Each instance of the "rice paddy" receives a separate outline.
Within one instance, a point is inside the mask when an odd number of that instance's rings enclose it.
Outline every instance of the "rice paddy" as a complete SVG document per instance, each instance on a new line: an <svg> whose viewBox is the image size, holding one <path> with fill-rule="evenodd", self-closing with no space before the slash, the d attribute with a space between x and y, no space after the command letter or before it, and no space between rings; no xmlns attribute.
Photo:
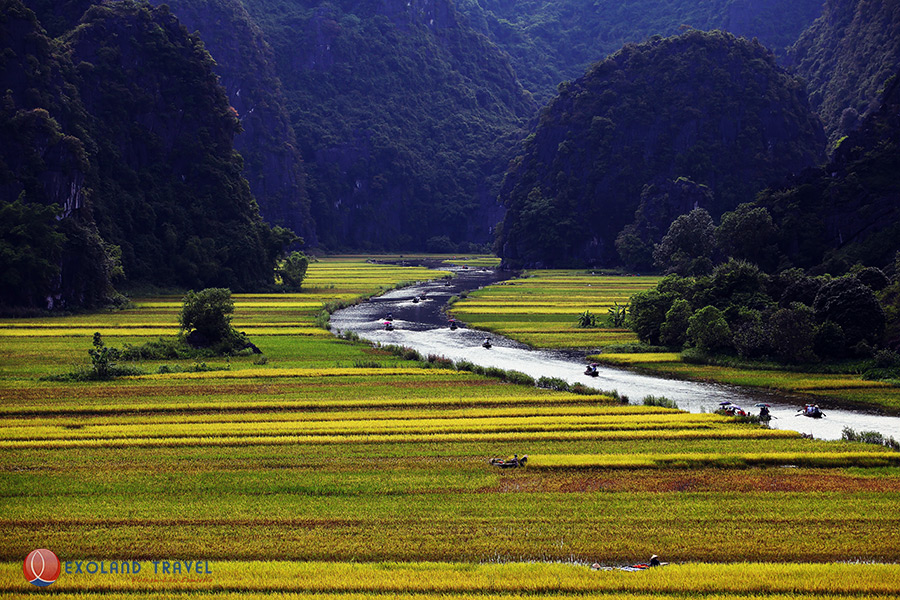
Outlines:
<svg viewBox="0 0 900 600"><path fill-rule="evenodd" d="M623 326L615 326L609 322L609 310L618 305L625 305L633 294L654 287L660 279L656 277L613 277L597 275L581 271L544 270L528 272L523 278L508 281L473 292L452 306L452 314L471 326L504 335L535 347L550 348L594 348L638 342L637 337ZM596 317L596 327L579 327L579 316L587 311Z"/></svg>
<svg viewBox="0 0 900 600"><path fill-rule="evenodd" d="M623 405L613 398L550 391L407 361L378 349L336 338L315 324L325 305L364 297L402 282L444 275L424 269L372 264L356 256L313 261L302 294L237 295L234 322L266 355L208 359L219 371L156 373L163 360L135 363L147 374L101 382L68 382L43 379L87 363L92 331L100 331L108 345L138 344L176 329L179 298L145 298L124 311L67 317L0 321L0 572L0 594L15 599L32 591L21 575L22 559L33 548L50 548L64 561L144 561L141 574L62 574L50 591L63 598L221 597L281 594L288 597L547 597L600 594L612 597L693 597L888 598L900 588L900 517L896 510L900 481L897 453L860 443L815 441L709 414L690 414L659 407ZM618 565L644 561L654 552L673 565L644 572L590 571L588 564ZM153 561L209 561L210 574L154 574ZM488 458L529 455L525 468L499 469L488 465Z"/></svg>

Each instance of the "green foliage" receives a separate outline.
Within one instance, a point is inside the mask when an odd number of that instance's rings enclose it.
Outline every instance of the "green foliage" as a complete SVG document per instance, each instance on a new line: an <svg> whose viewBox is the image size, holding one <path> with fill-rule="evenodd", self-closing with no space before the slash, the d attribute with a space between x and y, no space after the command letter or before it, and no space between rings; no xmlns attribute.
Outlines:
<svg viewBox="0 0 900 600"><path fill-rule="evenodd" d="M45 306L48 293L54 289L54 281L60 271L59 263L66 238L58 229L57 220L59 205L46 206L27 202L21 196L12 203L0 203L0 291L0 304L11 306Z"/></svg>
<svg viewBox="0 0 900 600"><path fill-rule="evenodd" d="M711 216L704 208L697 208L685 215L681 215L672 223L667 233L653 251L654 264L669 273L676 273L682 275L701 275L709 272L712 267L712 255L715 249L715 227Z"/></svg>
<svg viewBox="0 0 900 600"><path fill-rule="evenodd" d="M715 232L718 249L727 256L751 262L768 271L773 270L777 265L779 255L777 246L778 231L767 209L749 204L741 204L734 211L723 214L721 221Z"/></svg>
<svg viewBox="0 0 900 600"><path fill-rule="evenodd" d="M627 321L628 311L628 304L619 305L618 302L614 302L614 305L608 309L608 313L610 324L614 327L624 327Z"/></svg>
<svg viewBox="0 0 900 600"><path fill-rule="evenodd" d="M656 290L652 289L633 295L630 301L630 313L627 321L632 330L636 333L641 341L654 345L660 345L661 327L674 300L670 294L663 294Z"/></svg>
<svg viewBox="0 0 900 600"><path fill-rule="evenodd" d="M306 255L297 251L293 251L289 256L284 259L276 273L281 279L283 287L288 291L300 291L303 279L304 279L309 265L309 260Z"/></svg>
<svg viewBox="0 0 900 600"><path fill-rule="evenodd" d="M660 341L663 345L681 347L687 342L687 332L692 312L690 305L686 299L678 298L672 303L671 307L666 314L665 319L660 328Z"/></svg>
<svg viewBox="0 0 900 600"><path fill-rule="evenodd" d="M452 3L442 1L428 8L400 3L363 3L286 0L277 4L259 0L243 2L279 58L275 63L309 177L310 198L319 242L330 249L423 249L447 238L457 249L463 240L489 241L489 228L497 223L491 206L520 129L538 107L518 82L506 56L484 36L469 28Z"/></svg>
<svg viewBox="0 0 900 600"><path fill-rule="evenodd" d="M667 408L678 409L678 406L676 402L663 396L658 396L648 395L643 398L642 404L646 406L655 406Z"/></svg>
<svg viewBox="0 0 900 600"><path fill-rule="evenodd" d="M94 332L92 344L94 348L88 350L91 360L94 377L101 380L111 378L116 365L115 361L119 359L120 351L116 348L106 346L99 332Z"/></svg>
<svg viewBox="0 0 900 600"><path fill-rule="evenodd" d="M581 328L591 328L596 327L596 316L588 310L586 310L580 314L578 318L577 326Z"/></svg>
<svg viewBox="0 0 900 600"><path fill-rule="evenodd" d="M714 351L726 348L731 345L731 330L721 311L714 306L706 306L698 311L688 319L688 328L686 333L687 341L702 351Z"/></svg>
<svg viewBox="0 0 900 600"><path fill-rule="evenodd" d="M652 39L640 45L629 45L590 68L583 77L560 86L559 93L541 114L533 137L523 143L520 156L511 163L499 197L508 209L494 247L511 266L538 265L549 267L616 264L620 259L614 241L632 218L647 182L687 180L707 187L713 201L702 208L715 216L753 199L762 186L817 163L825 145L820 125L808 109L803 84L776 67L772 55L758 44L722 33L692 31L678 37ZM708 219L695 237L676 245L674 234L660 251L659 261L684 273L709 271L714 239ZM626 230L619 244L633 267L639 264L641 251L630 234L647 243L641 230ZM673 210L660 196L662 208L648 206L646 210ZM679 207L678 214L691 208Z"/></svg>
<svg viewBox="0 0 900 600"><path fill-rule="evenodd" d="M880 340L885 328L885 314L873 291L853 276L848 276L828 282L819 291L814 302L815 316L820 322L832 321L841 327L846 338L846 343L852 346L864 340L870 344Z"/></svg>
<svg viewBox="0 0 900 600"><path fill-rule="evenodd" d="M197 292L189 291L183 300L179 321L182 334L186 334L189 342L196 347L206 347L223 345L231 349L245 342L242 335L235 331L231 324L232 314L234 310L234 304L231 295L231 291L226 288L208 288Z"/></svg>

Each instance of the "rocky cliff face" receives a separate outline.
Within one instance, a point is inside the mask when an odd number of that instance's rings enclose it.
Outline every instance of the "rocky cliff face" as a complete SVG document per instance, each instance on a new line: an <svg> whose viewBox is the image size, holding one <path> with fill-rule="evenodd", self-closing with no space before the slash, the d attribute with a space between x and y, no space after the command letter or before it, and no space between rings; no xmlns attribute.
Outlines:
<svg viewBox="0 0 900 600"><path fill-rule="evenodd" d="M891 0L826 0L824 13L802 36L792 48L790 57L796 72L808 81L811 107L820 115L832 145L859 125L864 117L879 105L879 95L887 79L900 68L900 4Z"/></svg>
<svg viewBox="0 0 900 600"><path fill-rule="evenodd" d="M261 0L243 1L274 48L296 135L310 175L310 193L320 241L328 248L423 248L431 237L447 236L457 244L469 241L490 242L495 192L512 145L513 133L536 108L520 86L508 61L488 40L465 26L448 0L390 0L378 3L285 1L277 17Z"/></svg>
<svg viewBox="0 0 900 600"><path fill-rule="evenodd" d="M0 241L0 305L51 308L71 306L93 306L105 302L111 293L106 251L97 231L87 199L86 179L90 168L87 150L93 143L86 131L86 117L73 81L74 73L61 48L45 35L33 13L17 0L0 0L0 89L4 90L0 108L0 206L4 213L3 237Z"/></svg>
<svg viewBox="0 0 900 600"><path fill-rule="evenodd" d="M823 155L824 137L818 120L810 113L802 84L777 67L773 56L763 46L722 33L692 33L628 47L592 67L584 77L560 87L560 94L542 113L539 124L508 173L501 196L508 209L498 240L498 250L509 263L531 265L615 264L618 258L612 241L634 215L644 184L684 177L708 187L715 202L707 209L715 216L753 198L757 191L772 181L817 163Z"/></svg>
<svg viewBox="0 0 900 600"><path fill-rule="evenodd" d="M310 246L318 243L310 210L305 169L288 116L279 80L275 72L275 58L271 49L239 0L153 0L153 4L167 4L172 12L189 31L198 31L216 64L214 68L227 92L230 104L237 112L243 130L235 136L234 145L244 159L244 173L264 219L271 224L287 227L303 237Z"/></svg>

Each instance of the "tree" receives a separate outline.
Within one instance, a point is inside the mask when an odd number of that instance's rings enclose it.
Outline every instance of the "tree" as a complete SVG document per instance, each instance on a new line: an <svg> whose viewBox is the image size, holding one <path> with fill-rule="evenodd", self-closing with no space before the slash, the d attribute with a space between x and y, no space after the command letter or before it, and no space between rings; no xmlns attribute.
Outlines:
<svg viewBox="0 0 900 600"><path fill-rule="evenodd" d="M687 340L702 351L713 351L725 349L731 346L731 333L730 328L721 311L714 306L705 306L688 319Z"/></svg>
<svg viewBox="0 0 900 600"><path fill-rule="evenodd" d="M816 360L813 350L816 328L813 310L806 305L795 303L789 308L782 308L776 311L768 320L768 335L773 351L777 357L783 361L793 363L804 363Z"/></svg>
<svg viewBox="0 0 900 600"><path fill-rule="evenodd" d="M57 204L47 205L25 201L23 192L13 203L0 203L0 291L0 303L12 306L40 306L52 290L53 282L60 274L59 262L67 237L58 230L57 219L60 209Z"/></svg>
<svg viewBox="0 0 900 600"><path fill-rule="evenodd" d="M300 251L295 251L285 258L277 272L281 279L285 289L292 291L300 291L303 279L305 278L309 263L308 257Z"/></svg>
<svg viewBox="0 0 900 600"><path fill-rule="evenodd" d="M641 341L653 344L660 344L660 328L665 319L666 315L672 304L672 297L662 294L654 289L636 293L630 301L630 309L628 317L628 323L631 328L638 336Z"/></svg>
<svg viewBox="0 0 900 600"><path fill-rule="evenodd" d="M690 305L686 300L679 298L673 302L671 307L666 314L665 320L660 329L660 342L665 345L682 347L687 340L686 333L692 312Z"/></svg>
<svg viewBox="0 0 900 600"><path fill-rule="evenodd" d="M689 213L678 217L672 224L660 243L656 245L653 254L655 265L664 269L668 272L684 275L698 275L708 273L712 267L711 257L716 248L715 237L715 229L711 215L704 208L696 208Z"/></svg>
<svg viewBox="0 0 900 600"><path fill-rule="evenodd" d="M880 339L885 329L885 313L871 288L859 281L856 277L849 276L832 280L824 285L817 294L813 305L816 319L820 323L830 320L840 326L846 338L847 345L851 347L862 341L873 343Z"/></svg>
<svg viewBox="0 0 900 600"><path fill-rule="evenodd" d="M224 288L207 288L199 292L189 291L184 299L180 316L181 332L187 334L188 341L195 346L210 346L240 335L231 327L231 314L235 311L230 289Z"/></svg>
<svg viewBox="0 0 900 600"><path fill-rule="evenodd" d="M778 266L778 250L777 246L778 232L767 209L749 204L741 204L734 211L723 214L720 225L715 231L716 242L721 250L729 257L749 261L768 271Z"/></svg>

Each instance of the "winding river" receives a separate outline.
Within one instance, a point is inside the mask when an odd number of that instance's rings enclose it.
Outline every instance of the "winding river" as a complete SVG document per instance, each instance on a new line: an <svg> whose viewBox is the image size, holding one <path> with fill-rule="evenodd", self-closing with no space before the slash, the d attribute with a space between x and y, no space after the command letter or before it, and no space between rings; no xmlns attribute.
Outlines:
<svg viewBox="0 0 900 600"><path fill-rule="evenodd" d="M820 400L825 418L815 419L797 415L804 399L786 394L722 385L669 379L640 374L617 368L601 367L599 377L585 376L583 355L573 352L533 350L518 342L491 334L492 349L482 348L485 332L462 327L450 331L447 317L443 311L450 297L508 278L506 274L492 270L441 267L455 272L455 279L421 283L390 292L355 306L335 312L331 319L332 331L336 333L351 331L372 342L399 345L415 349L424 356L431 354L443 356L455 361L466 360L484 366L520 371L536 378L544 376L560 378L572 383L578 382L604 390L615 390L629 397L631 403L639 403L646 395L663 396L676 402L681 409L693 412L712 412L719 408L719 402L728 401L755 412L757 403L769 403L773 418L769 426L779 429L788 429L811 435L818 439L840 439L843 428L849 427L857 431L877 431L883 435L900 439L900 417L886 416L868 412L833 407ZM390 313L393 318L394 331L384 330L384 319Z"/></svg>

